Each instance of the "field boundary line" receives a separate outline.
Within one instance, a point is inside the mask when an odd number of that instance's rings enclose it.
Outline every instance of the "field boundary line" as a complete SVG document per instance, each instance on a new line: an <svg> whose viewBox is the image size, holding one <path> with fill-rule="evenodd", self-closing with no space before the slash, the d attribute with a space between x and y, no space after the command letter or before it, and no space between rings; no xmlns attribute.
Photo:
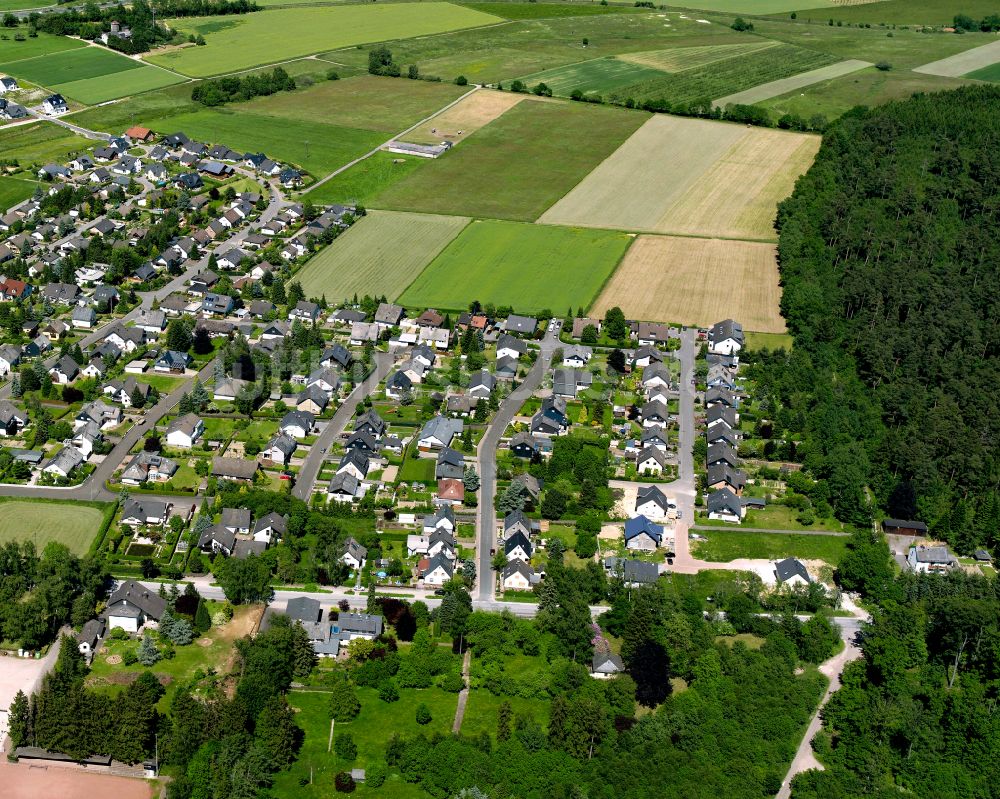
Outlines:
<svg viewBox="0 0 1000 799"><path fill-rule="evenodd" d="M473 88L448 104L415 124L396 134L373 149L342 166L309 187L305 195L312 191L353 166L375 155L391 142L397 140L417 128L433 119L456 105L463 100L472 95L482 87L474 84Z"/></svg>
<svg viewBox="0 0 1000 799"><path fill-rule="evenodd" d="M612 269L606 276L596 291L593 295L585 308L588 314L595 304L624 261L629 252L640 237L640 234L627 232L630 238L628 245L624 250Z"/></svg>
<svg viewBox="0 0 1000 799"><path fill-rule="evenodd" d="M713 101L714 107L724 107L729 104L752 104L768 100L786 93L827 80L845 76L874 65L870 62L857 59L847 59L834 64L806 71L793 76L764 83L746 90L728 95Z"/></svg>
<svg viewBox="0 0 1000 799"><path fill-rule="evenodd" d="M438 257L440 257L449 246L455 241L474 223L481 220L474 217L468 217L468 221L446 245L432 258L427 263L423 269L419 270L393 300L393 302L398 302L413 285Z"/></svg>
<svg viewBox="0 0 1000 799"><path fill-rule="evenodd" d="M649 230L641 228L625 228L607 225L572 223L544 222L539 219L530 224L562 228L576 228L613 231L625 234L631 234L637 236L646 236L716 240L768 244L778 244L777 236L770 238L758 238L742 236L712 235L686 232L682 233L657 230Z"/></svg>
<svg viewBox="0 0 1000 799"><path fill-rule="evenodd" d="M944 77L961 77L971 72L988 67L1000 62L1000 41L994 41L911 69L913 72Z"/></svg>
<svg viewBox="0 0 1000 799"><path fill-rule="evenodd" d="M752 49L744 51L738 54L721 55L719 58L715 58L697 65L674 71L668 71L659 67L649 67L671 75L680 74L689 70L702 68L719 62L757 53L778 46L783 43L776 40L764 40ZM657 50L618 54L611 57L631 63L647 66L638 61L631 61L626 57L648 53L661 52L665 50L681 50L696 47L720 48L725 47L742 47L742 45L735 44L703 45L696 45L686 48L682 46L661 48Z"/></svg>

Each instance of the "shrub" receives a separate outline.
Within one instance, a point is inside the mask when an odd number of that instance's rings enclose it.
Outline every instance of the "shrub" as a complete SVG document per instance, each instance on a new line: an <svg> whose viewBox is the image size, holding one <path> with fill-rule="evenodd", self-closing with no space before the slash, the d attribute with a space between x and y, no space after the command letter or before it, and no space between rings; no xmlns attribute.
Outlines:
<svg viewBox="0 0 1000 799"><path fill-rule="evenodd" d="M884 61L880 61L875 65L878 70L883 71L891 71L892 67L891 63Z"/></svg>
<svg viewBox="0 0 1000 799"><path fill-rule="evenodd" d="M334 81L339 80L339 75L337 71L330 69L326 74L326 79L330 81Z"/></svg>
<svg viewBox="0 0 1000 799"><path fill-rule="evenodd" d="M377 788L383 785L388 775L386 766L380 762L375 762L368 767L366 771L366 778L365 782L367 787L372 788Z"/></svg>
<svg viewBox="0 0 1000 799"><path fill-rule="evenodd" d="M350 733L339 733L335 739L334 748L338 756L348 761L355 761L358 752L357 747Z"/></svg>
<svg viewBox="0 0 1000 799"><path fill-rule="evenodd" d="M418 724L423 725L430 723L432 719L432 715L430 710L426 704L422 703L417 706L415 714L415 719Z"/></svg>
<svg viewBox="0 0 1000 799"><path fill-rule="evenodd" d="M461 86L466 86L468 83L467 79L464 75L460 75L454 81L456 85ZM370 778L368 781L370 785Z"/></svg>
<svg viewBox="0 0 1000 799"><path fill-rule="evenodd" d="M399 700L399 693L395 683L388 679L379 689L379 698L388 703L392 703Z"/></svg>
<svg viewBox="0 0 1000 799"><path fill-rule="evenodd" d="M349 772L339 772L335 778L335 788L337 792L350 793L354 791L356 787L354 780Z"/></svg>

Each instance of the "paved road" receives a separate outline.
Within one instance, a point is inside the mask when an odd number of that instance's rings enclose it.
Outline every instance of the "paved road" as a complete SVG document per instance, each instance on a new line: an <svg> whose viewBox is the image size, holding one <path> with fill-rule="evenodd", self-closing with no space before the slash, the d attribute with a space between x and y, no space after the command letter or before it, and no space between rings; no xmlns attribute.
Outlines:
<svg viewBox="0 0 1000 799"><path fill-rule="evenodd" d="M326 455L333 442L345 429L349 421L353 418L358 402L373 393L379 382L387 376L394 361L391 353L375 352L375 369L364 382L356 387L336 412L311 448L300 469L292 494L302 500L308 500Z"/></svg>
<svg viewBox="0 0 1000 799"><path fill-rule="evenodd" d="M69 122L57 116L51 116L32 108L27 108L27 113L37 120L49 122L67 129L76 134L95 141L106 141L110 139L110 135L104 133L92 131Z"/></svg>
<svg viewBox="0 0 1000 799"><path fill-rule="evenodd" d="M495 576L492 569L490 551L496 540L497 519L494 504L496 484L496 454L500 439L527 398L539 387L548 368L553 351L561 346L558 337L558 329L554 330L550 327L541 343L540 351L535 363L521 384L505 398L479 445L477 457L480 478L479 511L477 519L477 577L478 581L477 596L480 601L492 600L495 596Z"/></svg>

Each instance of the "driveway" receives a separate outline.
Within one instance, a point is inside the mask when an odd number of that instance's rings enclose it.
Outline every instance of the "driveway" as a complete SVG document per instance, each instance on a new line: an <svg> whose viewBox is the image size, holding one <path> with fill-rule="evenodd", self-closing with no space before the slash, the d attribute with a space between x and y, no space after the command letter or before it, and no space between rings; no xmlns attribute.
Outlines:
<svg viewBox="0 0 1000 799"><path fill-rule="evenodd" d="M525 401L539 386L549 366L553 352L561 346L558 336L559 331L550 326L541 342L540 351L535 363L521 384L505 398L480 443L477 456L480 479L479 510L477 517L477 575L478 583L477 598L481 601L492 600L495 596L495 581L491 563L490 551L496 540L497 520L494 504L496 484L496 453L501 437Z"/></svg>

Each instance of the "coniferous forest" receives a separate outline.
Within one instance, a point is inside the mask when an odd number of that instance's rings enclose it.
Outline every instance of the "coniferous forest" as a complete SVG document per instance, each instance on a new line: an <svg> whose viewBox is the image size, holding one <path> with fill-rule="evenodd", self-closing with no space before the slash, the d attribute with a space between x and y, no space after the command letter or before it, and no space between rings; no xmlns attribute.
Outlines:
<svg viewBox="0 0 1000 799"><path fill-rule="evenodd" d="M827 501L842 520L865 526L880 510L894 517L921 519L960 551L1000 543L1000 415L994 381L1000 367L1000 243L996 234L1000 204L1000 88L975 86L868 109L856 108L828 131L816 162L778 211L780 271L783 284L782 309L794 339L794 351L768 354L754 366L753 375L775 421L775 457L801 462L816 480L814 502Z"/></svg>

